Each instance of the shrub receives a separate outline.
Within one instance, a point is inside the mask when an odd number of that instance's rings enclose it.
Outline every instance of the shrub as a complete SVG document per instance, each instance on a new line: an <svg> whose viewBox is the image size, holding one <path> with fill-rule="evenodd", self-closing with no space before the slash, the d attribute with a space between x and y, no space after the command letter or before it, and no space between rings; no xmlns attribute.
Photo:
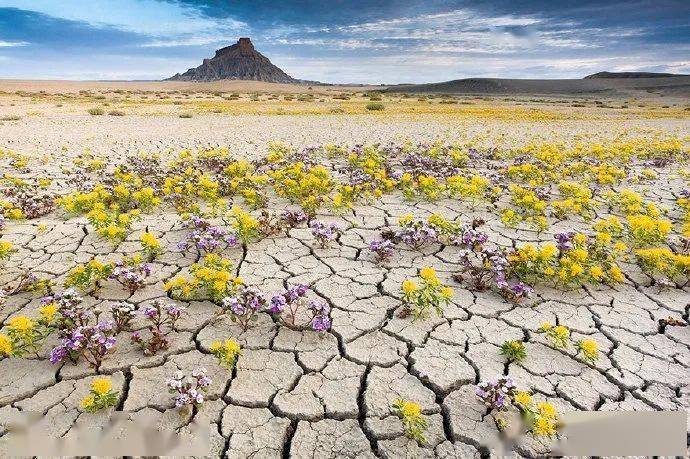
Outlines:
<svg viewBox="0 0 690 459"><path fill-rule="evenodd" d="M367 104L366 104L365 108L370 111L381 111L385 109L385 108L384 104L376 102L372 102Z"/></svg>
<svg viewBox="0 0 690 459"><path fill-rule="evenodd" d="M104 110L102 108L94 107L96 108L92 108L88 109L88 113L93 116L97 116L102 115L104 114Z"/></svg>

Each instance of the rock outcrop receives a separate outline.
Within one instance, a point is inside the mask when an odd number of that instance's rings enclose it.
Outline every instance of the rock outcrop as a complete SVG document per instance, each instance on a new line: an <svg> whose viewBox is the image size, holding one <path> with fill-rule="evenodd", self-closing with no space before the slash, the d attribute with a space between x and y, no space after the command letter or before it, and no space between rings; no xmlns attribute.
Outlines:
<svg viewBox="0 0 690 459"><path fill-rule="evenodd" d="M257 51L249 38L240 38L236 44L216 50L214 58L204 59L202 65L190 69L184 73L175 75L168 80L177 81L213 81L226 79L237 80L251 80L278 83L299 83L299 81L286 74L283 70L271 63L269 59Z"/></svg>

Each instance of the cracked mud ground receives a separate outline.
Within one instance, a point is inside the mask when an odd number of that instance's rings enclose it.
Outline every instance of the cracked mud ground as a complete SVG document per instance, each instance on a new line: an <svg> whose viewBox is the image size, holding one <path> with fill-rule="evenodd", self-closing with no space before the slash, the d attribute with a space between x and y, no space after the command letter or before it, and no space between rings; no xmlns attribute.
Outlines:
<svg viewBox="0 0 690 459"><path fill-rule="evenodd" d="M626 281L613 287L592 286L563 292L540 285L532 302L514 305L491 291L473 292L451 279L459 269L456 247L433 245L417 251L401 247L387 264L378 264L366 247L384 228L395 227L399 216L410 213L424 219L433 213L466 222L483 217L492 244L509 247L525 242L551 241L555 232L588 225L579 220L556 223L543 233L506 228L492 208L472 208L456 200L440 200L435 203L408 201L395 192L370 205L358 205L345 215L319 214L318 220L338 223L344 232L330 248L319 248L309 230L303 227L249 244L247 248L223 250L246 283L272 293L287 285L306 284L331 306L332 329L324 333L286 327L262 312L257 323L246 332L219 312L219 307L208 301L177 301L188 308L171 337L171 348L147 358L123 336L116 351L106 359L100 373L110 375L120 398L116 409L130 412L133 419L148 413L165 426L187 430L190 416L179 414L163 382L178 369L206 366L213 383L196 421L212 423L212 455L231 457L478 457L489 454L499 432L474 392L477 382L508 374L521 389L532 391L538 399L551 401L560 412L576 410L688 410L690 406L690 327L660 327L658 320L672 316L688 320L689 287L661 289L631 266ZM110 281L87 301L105 310L119 299L140 305L165 296L162 282L186 270L199 256L179 252L175 246L187 233L175 211L158 211L133 224L130 236L115 249L96 235L84 218L62 219L58 211L35 220L9 223L3 235L19 249L0 272L0 283L12 282L22 269L31 269L62 284L68 270L97 256L106 261L139 250L138 237L145 229L158 235L165 251L154 263L146 287L132 296ZM42 411L56 435L66 436L80 418L98 418L78 408L95 373L84 364L51 365L44 357L0 360L0 424L21 411ZM435 267L443 282L454 287L454 296L441 315L414 322L397 314L401 307L400 283L423 266ZM543 322L566 324L575 338L592 337L599 343L603 355L592 365L577 358L574 350L555 350L537 330ZM429 422L426 446L407 439L390 405L398 397L418 402ZM234 338L244 349L233 372L220 367L208 350L212 340ZM32 315L41 301L34 295L23 293L8 297L0 311L1 323L20 314ZM658 184L645 198L661 204L671 202L682 186L665 176L672 171L661 169ZM522 364L508 363L498 354L501 343L513 339L525 342L528 356ZM514 449L521 456L534 456L548 452L548 444L526 436ZM60 169L50 166L49 173L60 183ZM56 342L49 341L42 355Z"/></svg>

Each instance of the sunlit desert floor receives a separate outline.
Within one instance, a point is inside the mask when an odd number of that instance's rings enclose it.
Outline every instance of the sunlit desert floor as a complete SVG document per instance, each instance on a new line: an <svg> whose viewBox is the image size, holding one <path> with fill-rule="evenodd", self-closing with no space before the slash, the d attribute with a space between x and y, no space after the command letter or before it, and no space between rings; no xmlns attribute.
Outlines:
<svg viewBox="0 0 690 459"><path fill-rule="evenodd" d="M161 426L191 435L191 422L212 423L212 457L473 457L500 453L501 427L512 413L530 414L529 431L510 446L520 456L533 457L553 451L559 417L572 410L688 410L690 406L690 241L689 102L663 99L626 100L601 97L522 98L426 97L380 94L356 88L303 91L281 88L107 87L97 84L80 91L71 85L41 93L39 87L0 87L0 267L0 440L7 424L22 411L42 411L53 435L71 437L78 423L102 424L111 410L126 411L132 419L153 416ZM95 360L79 342L65 358L59 350L76 331L63 292L69 287L78 292L86 329L100 321L102 336L116 341ZM201 405L179 409L166 383L178 370L188 375L201 366L210 379ZM152 344L150 307L157 301L185 309L171 327L158 324L165 343ZM268 299L245 329L232 299L249 287ZM273 297L302 284L306 289L297 312L270 310ZM94 411L85 400L102 376L111 382L111 405ZM482 400L486 382L509 385L503 405ZM231 364L219 357L227 339L242 347ZM115 330L105 325L124 307L133 318ZM423 442L402 422L411 419L424 419ZM123 266L142 278L137 286L113 273ZM371 250L373 240L391 249ZM130 338L137 330L145 345Z"/></svg>

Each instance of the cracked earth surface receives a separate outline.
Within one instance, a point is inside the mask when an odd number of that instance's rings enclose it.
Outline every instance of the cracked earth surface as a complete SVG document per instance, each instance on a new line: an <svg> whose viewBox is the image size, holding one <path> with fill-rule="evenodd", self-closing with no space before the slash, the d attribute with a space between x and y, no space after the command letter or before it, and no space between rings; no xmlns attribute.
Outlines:
<svg viewBox="0 0 690 459"><path fill-rule="evenodd" d="M332 328L324 333L285 325L265 313L245 332L210 301L175 301L189 308L172 333L170 348L148 358L124 336L99 371L110 376L119 397L117 409L129 412L132 419L147 412L162 425L184 431L189 425L189 413L179 414L163 382L177 370L205 366L213 381L196 421L212 423L212 457L478 457L493 453L499 432L475 393L476 383L508 374L518 386L563 410L690 410L690 327L660 327L658 320L671 316L688 320L690 288L660 288L633 266L626 280L614 287L591 286L565 291L538 285L533 300L515 305L490 291L475 292L451 279L459 269L456 247L435 244L418 251L401 247L389 262L377 263L367 246L384 228L395 227L399 216L410 213L421 219L435 213L449 220L485 219L491 243L508 248L526 241L552 241L558 223L542 233L506 228L491 207L471 207L456 200L443 199L433 203L406 200L397 192L368 205L358 205L345 215L319 214L317 219L337 223L344 231L329 248L319 248L308 228L296 227L286 235L268 237L242 248L224 250L222 256L233 261L236 272L246 283L272 293L288 285L305 284L331 306ZM109 281L87 301L106 310L119 299L141 306L166 295L162 283L186 269L200 257L175 249L186 233L175 211L161 209L133 223L131 235L115 249L96 235L84 218L63 219L57 211L35 220L9 223L3 237L19 248L0 273L0 283L12 283L26 267L61 284L72 267L98 256L107 261L138 250L139 235L148 229L159 237L166 250L153 264L146 286L132 295ZM0 425L22 411L42 411L56 435L66 436L81 417L97 423L98 415L83 412L78 405L96 374L85 363L53 365L44 357L57 339L49 339L38 357L0 360ZM397 314L402 309L400 283L423 265L435 268L443 282L454 287L453 298L440 314L416 322ZM572 350L554 349L538 330L543 322L567 324L575 338L592 337L599 343L603 355L594 363L584 362ZM408 439L390 405L399 398L418 402L429 423L425 446ZM243 348L233 372L221 367L208 350L212 340L234 338ZM28 292L9 296L0 310L1 322L37 310L40 299ZM645 196L657 203L671 203L681 188L661 170L659 182L667 183ZM524 341L528 357L521 363L507 363L498 350L505 340ZM548 452L547 442L524 437L515 447L517 455L534 456ZM567 228L588 228L578 219L560 223ZM285 207L285 202L277 201L269 207Z"/></svg>

